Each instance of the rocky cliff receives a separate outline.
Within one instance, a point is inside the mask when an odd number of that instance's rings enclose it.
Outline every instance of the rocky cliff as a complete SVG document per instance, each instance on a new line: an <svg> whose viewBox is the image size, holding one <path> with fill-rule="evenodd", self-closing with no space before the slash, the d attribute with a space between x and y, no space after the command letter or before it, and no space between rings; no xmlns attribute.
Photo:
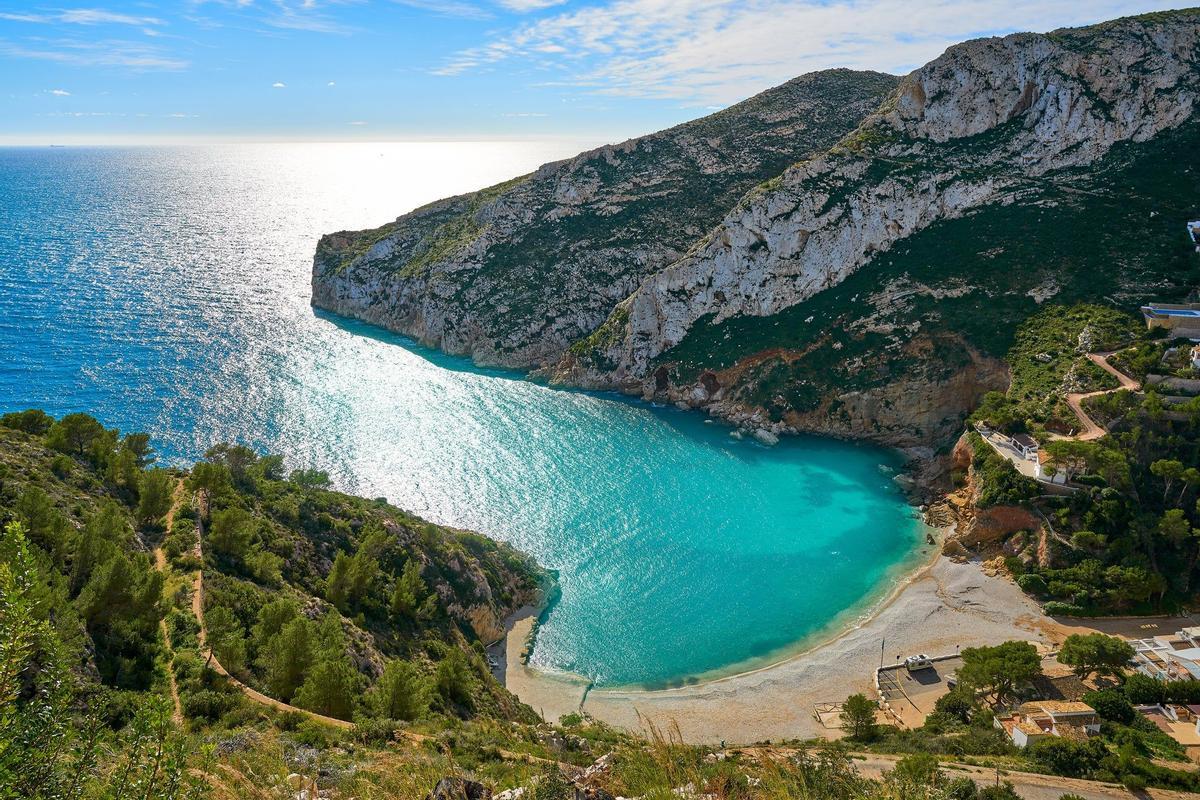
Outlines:
<svg viewBox="0 0 1200 800"><path fill-rule="evenodd" d="M945 439L984 389L1003 387L1003 369L986 357L989 336L947 325L938 313L966 298L982 301L981 281L994 281L995 257L1031 233L1060 248L1082 231L1061 224L1085 204L1111 205L1113 186L1097 177L1122 172L1127 181L1166 161L1161 142L1163 132L1188 129L1195 112L1200 41L1200 15L1187 11L1158 14L1043 35L1027 34L966 42L908 76L872 116L828 152L798 164L749 194L683 258L650 277L558 367L558 379L594 386L609 386L709 407L725 416L753 414L777 428L831 429L899 444ZM1091 287L1076 282L1078 264L1060 263L1061 275L1035 260L1016 266L1030 280L1016 288L1032 305L1065 292L1097 295L1112 282L1124 283L1143 266L1139 222L1129 229L1130 244L1122 259L1080 238L1075 259L1090 259ZM942 247L956 220L1005 217L1017 224L968 255ZM840 386L811 375L792 380L795 361L811 360L826 339L833 344L823 367L848 374ZM958 274L936 274L936 264L913 259L907 243L919 241L927 256L960 262ZM861 271L867 273L839 310L829 308L833 290ZM1163 188L1154 215L1178 199ZM929 398L957 385L956 397ZM890 404L870 401L870 395L894 398Z"/></svg>
<svg viewBox="0 0 1200 800"><path fill-rule="evenodd" d="M525 179L423 208L378 231L324 237L314 265L314 304L380 324L485 362L536 368L551 381L621 391L698 408L758 430L823 432L910 447L948 444L985 391L1007 386L1006 354L1014 327L1046 302L1100 302L1133 309L1148 296L1180 297L1200 278L1182 223L1199 213L1200 171L1191 168L1200 138L1195 112L1200 54L1200 10L1145 15L1078 29L977 40L960 45L901 80L841 71L807 76L705 120L545 167ZM752 182L792 152L798 155L766 180Z"/></svg>
<svg viewBox="0 0 1200 800"><path fill-rule="evenodd" d="M479 362L524 368L558 360L568 345L594 330L643 279L678 259L753 186L775 176L797 160L826 149L859 124L895 86L899 79L884 74L833 70L804 76L715 114L663 132L584 153L572 159L546 165L533 174L477 193L443 200L415 211L378 230L332 234L321 239L314 264L313 305L399 331L451 352L469 354Z"/></svg>

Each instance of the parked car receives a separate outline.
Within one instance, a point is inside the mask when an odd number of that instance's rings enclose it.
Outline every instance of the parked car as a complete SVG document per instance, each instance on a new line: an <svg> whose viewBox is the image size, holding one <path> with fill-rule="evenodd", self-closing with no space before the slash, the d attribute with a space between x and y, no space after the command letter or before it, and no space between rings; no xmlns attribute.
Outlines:
<svg viewBox="0 0 1200 800"><path fill-rule="evenodd" d="M915 672L920 670L933 668L933 663L929 656L924 654L920 654L907 657L904 662L905 668L910 672Z"/></svg>
<svg viewBox="0 0 1200 800"><path fill-rule="evenodd" d="M950 674L946 679L946 684L949 689L953 689L957 687L958 683L957 672Z"/></svg>

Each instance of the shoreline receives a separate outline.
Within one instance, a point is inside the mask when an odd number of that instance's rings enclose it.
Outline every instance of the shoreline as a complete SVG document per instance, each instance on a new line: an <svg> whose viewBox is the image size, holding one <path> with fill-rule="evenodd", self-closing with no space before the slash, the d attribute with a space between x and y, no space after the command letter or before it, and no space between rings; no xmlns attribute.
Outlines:
<svg viewBox="0 0 1200 800"><path fill-rule="evenodd" d="M676 679L665 682L673 685L655 686L634 683L593 688L598 692L651 693L700 687L774 668L835 642L842 637L867 624L897 599L906 587L929 571L942 556L941 547L946 538L954 532L955 525L938 527L930 525L918 517L916 538L911 556L889 567L879 583L879 588L796 641L764 655L747 659L691 676L691 683ZM525 605L508 615L503 621L505 636L488 646L487 650L504 665L507 661L507 640L514 636L522 649L529 643L531 652L536 639L537 626L550 606L544 602L539 606ZM592 686L590 679L577 673L544 670L522 665L548 680ZM504 682L503 668L496 677Z"/></svg>
<svg viewBox="0 0 1200 800"><path fill-rule="evenodd" d="M960 563L941 554L939 537L933 555L895 579L893 585L866 613L811 642L798 651L767 664L683 686L658 689L621 687L595 688L584 677L542 672L518 661L539 610L527 606L505 619L507 634L503 644L507 657L498 675L507 688L551 722L568 713L584 713L614 726L642 732L651 724L661 728L677 726L685 741L700 743L728 742L746 744L760 741L839 736L839 731L824 728L812 713L817 703L839 702L857 691L873 696L874 672L882 659L888 664L909 653L952 654L963 648L1013 639L1029 640L1047 647L1067 634L1067 627L1043 615L1040 607L1009 580L983 574L978 559Z"/></svg>

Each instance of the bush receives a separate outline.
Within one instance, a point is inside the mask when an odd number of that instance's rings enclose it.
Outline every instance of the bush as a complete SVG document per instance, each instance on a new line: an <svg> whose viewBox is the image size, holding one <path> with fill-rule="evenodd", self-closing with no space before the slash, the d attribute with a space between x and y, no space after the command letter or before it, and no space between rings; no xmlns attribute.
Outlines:
<svg viewBox="0 0 1200 800"><path fill-rule="evenodd" d="M319 749L325 749L336 741L336 733L333 729L310 718L304 718L296 727L291 735L297 743Z"/></svg>
<svg viewBox="0 0 1200 800"><path fill-rule="evenodd" d="M1048 616L1059 616L1078 617L1089 616L1088 612L1084 607L1071 603L1059 601L1048 601L1043 606L1043 612Z"/></svg>
<svg viewBox="0 0 1200 800"><path fill-rule="evenodd" d="M1023 591L1029 594L1040 596L1046 595L1048 591L1046 581L1041 575L1034 573L1027 573L1019 577L1016 582Z"/></svg>
<svg viewBox="0 0 1200 800"><path fill-rule="evenodd" d="M1053 773L1069 777L1084 778L1088 777L1099 768L1108 751L1104 743L1097 738L1079 742L1067 739L1050 738L1031 743L1027 750L1029 757Z"/></svg>
<svg viewBox="0 0 1200 800"><path fill-rule="evenodd" d="M1123 692L1131 704L1136 705L1158 704L1164 702L1167 696L1166 685L1162 682L1141 673L1133 673L1127 677L1122 687Z"/></svg>
<svg viewBox="0 0 1200 800"><path fill-rule="evenodd" d="M356 740L364 744L384 744L392 740L399 726L395 720L372 718L359 721L353 729L353 735Z"/></svg>
<svg viewBox="0 0 1200 800"><path fill-rule="evenodd" d="M181 699L184 714L188 717L194 719L201 719L211 722L216 722L232 709L237 699L236 696L209 690L204 690L198 692L187 694Z"/></svg>
<svg viewBox="0 0 1200 800"><path fill-rule="evenodd" d="M1136 718L1137 713L1133 706L1122 692L1114 689L1108 689L1100 691L1091 692L1083 696L1083 701L1095 709L1100 716L1106 720L1126 724L1130 723Z"/></svg>
<svg viewBox="0 0 1200 800"><path fill-rule="evenodd" d="M1143 776L1132 773L1127 773L1121 777L1121 783L1127 789L1132 792L1141 792L1145 790L1147 786L1147 781Z"/></svg>
<svg viewBox="0 0 1200 800"><path fill-rule="evenodd" d="M303 713L296 711L285 711L278 714L275 718L275 726L280 730L286 732L291 732L296 730L307 718Z"/></svg>

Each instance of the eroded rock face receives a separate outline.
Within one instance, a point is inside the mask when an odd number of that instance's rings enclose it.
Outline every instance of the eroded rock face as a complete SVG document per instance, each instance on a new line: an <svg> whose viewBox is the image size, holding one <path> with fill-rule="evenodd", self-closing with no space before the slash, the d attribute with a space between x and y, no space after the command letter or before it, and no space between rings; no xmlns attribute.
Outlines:
<svg viewBox="0 0 1200 800"><path fill-rule="evenodd" d="M704 410L754 432L813 431L907 447L947 443L985 391L1007 386L1001 347L986 346L937 315L940 304L969 296L988 302L1013 295L1014 288L979 279L991 268L984 253L958 276L925 282L885 266L926 237L1006 209L1038 208L1050 220L1063 206L1045 187L1078 194L1077 175L1106 175L1100 162L1134 159L1194 126L1200 56L1200 13L1180 10L1047 34L1023 34L964 43L898 82L838 71L807 76L705 120L553 164L509 185L433 204L379 230L323 238L314 266L314 304L416 336L427 343L489 363L536 368L552 382L627 393ZM1051 269L1033 285L1014 289L1040 303L1070 284ZM862 123L824 148L815 145L856 115ZM762 182L765 165L783 155L796 162ZM823 324L828 327L812 336L788 336L786 330ZM829 101L833 88L848 98L844 109ZM837 302L850 309L843 314L820 308ZM899 315L888 310L907 304L915 310Z"/></svg>
<svg viewBox="0 0 1200 800"><path fill-rule="evenodd" d="M840 282L898 242L940 220L956 218L985 204L1013 202L1028 185L1049 172L1090 165L1121 141L1142 142L1191 118L1195 110L1200 29L1195 12L1181 12L1041 35L1025 34L962 43L906 78L891 99L859 129L827 154L790 168L777 183L744 199L689 255L645 280L610 321L606 346L595 362L613 366L603 371L613 384L644 379L657 357L685 340L697 320L721 321L743 315L768 316L799 303Z"/></svg>
<svg viewBox="0 0 1200 800"><path fill-rule="evenodd" d="M313 305L401 332L450 352L468 354L481 363L525 368L554 362L572 342L588 334L646 277L681 257L749 189L810 154L823 151L855 127L895 88L899 78L882 74L833 70L804 76L708 117L653 135L602 148L544 166L531 175L480 192L433 203L375 231L333 233L321 239L314 262Z"/></svg>

